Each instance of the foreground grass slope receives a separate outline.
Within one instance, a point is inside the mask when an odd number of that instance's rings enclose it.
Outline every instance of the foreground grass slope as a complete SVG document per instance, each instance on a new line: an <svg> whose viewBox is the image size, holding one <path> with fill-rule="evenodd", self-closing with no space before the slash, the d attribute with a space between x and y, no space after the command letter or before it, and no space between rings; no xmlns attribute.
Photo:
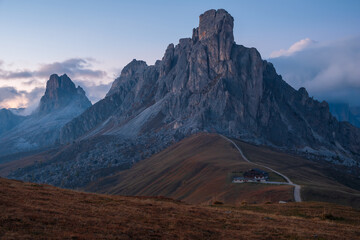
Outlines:
<svg viewBox="0 0 360 240"><path fill-rule="evenodd" d="M360 235L360 212L351 208L327 203L301 203L244 205L236 207L228 206L209 206L191 205L165 198L153 197L133 197L113 196L85 193L61 189L50 186L22 182L0 178L0 239L165 239L357 239Z"/></svg>

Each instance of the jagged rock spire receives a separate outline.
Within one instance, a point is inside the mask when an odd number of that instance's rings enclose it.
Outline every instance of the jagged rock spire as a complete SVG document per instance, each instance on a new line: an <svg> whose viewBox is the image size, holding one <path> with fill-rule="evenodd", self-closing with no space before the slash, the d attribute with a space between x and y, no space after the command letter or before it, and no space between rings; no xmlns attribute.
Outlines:
<svg viewBox="0 0 360 240"><path fill-rule="evenodd" d="M46 89L44 96L41 98L39 107L38 112L40 114L45 114L58 109L65 107L73 101L81 99L79 103L85 107L85 108L91 106L91 102L87 98L83 89L79 86L76 88L74 83L71 80L66 74L59 76L56 74L52 74L47 82Z"/></svg>
<svg viewBox="0 0 360 240"><path fill-rule="evenodd" d="M260 53L254 48L249 48L235 44L233 34L234 18L223 9L207 11L200 15L198 27L194 29L192 38L182 38L177 45L169 45L162 60L157 62L152 66L147 66L145 62L134 60L124 68L119 78L115 80L106 98L96 104L82 115L66 125L62 132L62 142L68 142L81 136L93 136L98 133L100 126L108 134L119 135L134 139L143 135L156 136L163 130L164 136L187 135L199 131L211 131L264 144L302 151L305 147L310 146L314 149L326 149L338 155L348 156L348 165L353 164L351 152L357 153L356 157L359 161L360 141L360 130L346 124L338 122L330 115L328 105L317 101L309 97L305 89L295 90L278 75L272 64L262 60Z"/></svg>
<svg viewBox="0 0 360 240"><path fill-rule="evenodd" d="M234 21L233 17L225 10L223 9L216 10L212 9L207 11L199 16L199 27L193 30L193 40L199 40L203 42L217 43L219 51L218 59L221 61L228 60L230 59L231 49L234 42L234 37L233 33Z"/></svg>

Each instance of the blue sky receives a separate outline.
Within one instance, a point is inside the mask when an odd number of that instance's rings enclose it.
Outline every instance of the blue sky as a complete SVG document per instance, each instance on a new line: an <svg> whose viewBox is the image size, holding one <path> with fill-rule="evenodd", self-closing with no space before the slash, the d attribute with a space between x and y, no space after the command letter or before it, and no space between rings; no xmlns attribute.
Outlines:
<svg viewBox="0 0 360 240"><path fill-rule="evenodd" d="M88 91L94 91L93 101L98 100L106 91L109 84L126 64L135 58L144 60L149 64L153 64L156 59L160 59L169 43L178 43L178 38L191 37L192 29L198 25L198 16L206 10L222 8L226 9L235 19L234 33L236 43L251 47L256 47L266 60L272 53L281 49L287 49L296 42L307 38L320 43L332 42L360 35L360 1L356 0L243 0L213 1L209 0L189 1L162 1L66 0L59 1L51 0L0 0L0 87L12 87L18 90L29 91L43 87L47 79L45 75L39 74L39 69L56 70L58 65L69 60L74 64L74 59L79 61L73 67L73 74L69 74L74 80L87 86ZM32 72L31 77L1 79L1 71L7 74L19 72ZM95 71L93 75L82 76L84 70ZM96 86L101 86L102 92L96 92ZM82 68L82 72L77 72L76 67Z"/></svg>

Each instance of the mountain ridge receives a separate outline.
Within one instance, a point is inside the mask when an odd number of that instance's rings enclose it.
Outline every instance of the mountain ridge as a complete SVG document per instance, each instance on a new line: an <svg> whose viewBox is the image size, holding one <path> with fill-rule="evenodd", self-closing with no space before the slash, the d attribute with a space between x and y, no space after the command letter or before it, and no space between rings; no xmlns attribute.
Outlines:
<svg viewBox="0 0 360 240"><path fill-rule="evenodd" d="M192 38L179 39L179 45L170 44L166 50L163 58L150 67L143 61L134 60L124 68L119 78L115 80L105 99L97 103L109 110L99 121L93 117L99 113L91 112L95 107L90 109L68 124L61 130L60 142L70 142L105 124L102 131L95 132L89 136L100 134L121 135L128 137L121 128L138 116L148 119L141 125L147 125L146 121L150 122L157 117L163 127L173 128L185 135L199 131L213 131L246 140L304 152L311 152L331 159L340 157L345 164L357 164L358 160L352 161L353 157L359 159L360 130L346 123L339 122L330 114L328 104L311 99L303 87L297 91L290 86L276 72L272 64L262 59L256 48L246 48L234 42L233 31L233 18L226 10L209 10L199 17L199 27L194 29ZM151 109L152 115L145 112L147 108ZM184 118L191 119L184 122Z"/></svg>
<svg viewBox="0 0 360 240"><path fill-rule="evenodd" d="M46 90L44 95L41 99L38 108L30 115L25 117L4 134L0 137L0 156L12 154L25 151L31 151L54 145L58 142L61 127L66 123L81 113L87 108L91 106L91 102L87 98L84 91L81 87L75 87L75 85L67 75L58 76L57 74L52 74L47 82Z"/></svg>

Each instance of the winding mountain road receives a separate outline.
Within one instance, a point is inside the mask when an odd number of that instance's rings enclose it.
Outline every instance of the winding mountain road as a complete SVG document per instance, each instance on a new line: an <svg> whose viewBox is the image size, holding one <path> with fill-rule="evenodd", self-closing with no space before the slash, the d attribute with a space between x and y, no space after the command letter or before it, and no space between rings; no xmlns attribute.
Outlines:
<svg viewBox="0 0 360 240"><path fill-rule="evenodd" d="M264 165L252 162L244 155L240 147L233 141L225 136L220 134L220 136L234 145L236 149L237 149L244 160L250 163L267 169L279 175L284 178L287 182L286 183L282 182L263 182L261 183L268 184L287 185L295 186L294 187L294 198L295 202L302 202L301 197L300 190L301 192L301 186L292 182L288 177L281 173L271 168Z"/></svg>

